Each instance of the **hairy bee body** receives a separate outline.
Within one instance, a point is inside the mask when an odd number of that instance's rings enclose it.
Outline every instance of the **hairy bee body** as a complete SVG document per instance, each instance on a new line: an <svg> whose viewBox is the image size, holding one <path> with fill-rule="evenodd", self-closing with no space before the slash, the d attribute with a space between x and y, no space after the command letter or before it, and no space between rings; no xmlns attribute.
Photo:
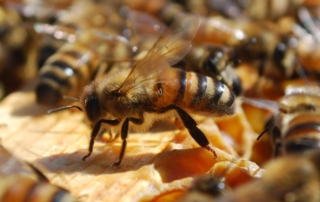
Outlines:
<svg viewBox="0 0 320 202"><path fill-rule="evenodd" d="M189 111L196 113L207 113L220 115L229 115L234 113L234 95L225 84L221 83L219 80L199 74L176 69L171 72L162 72L160 76L163 80L168 80L173 82L161 83L161 80L153 87L157 89L158 95L155 99L156 100L155 105L156 108L162 108L170 105L171 104L175 104Z"/></svg>
<svg viewBox="0 0 320 202"><path fill-rule="evenodd" d="M82 158L84 160L91 155L95 139L100 130L102 123L108 125L113 129L118 130L123 140L119 160L113 165L119 165L124 156L129 128L133 128L140 131L148 129L155 120L164 118L170 112L175 111L179 116L193 138L199 145L217 155L202 131L197 127L197 123L188 113L202 114L229 115L234 113L234 103L235 95L228 88L228 87L216 79L171 67L181 60L188 52L190 48L190 43L199 27L199 18L196 16L188 16L184 22L177 21L178 25L174 23L172 29L167 29L154 45L148 52L143 59L137 61L132 68L125 68L111 74L107 74L101 79L94 81L85 88L79 100L81 106L73 105L66 106L51 110L49 113L60 110L75 107L84 111L93 128L89 145L89 151L87 155Z"/></svg>
<svg viewBox="0 0 320 202"><path fill-rule="evenodd" d="M117 91L121 84L128 76L128 72L122 71L113 75L106 76L105 79L99 82L94 82L87 86L82 97L81 102L85 103L87 99L94 96L98 101L101 112L105 108L111 108L107 111L114 117L120 118L131 117L139 117L143 112L160 113L163 109L172 105L176 105L190 112L201 114L229 115L234 113L234 103L235 97L228 87L216 79L191 72L172 68L165 71L155 77L153 83L148 87L143 86L139 87L139 82L135 88L129 89L122 92ZM96 116L92 121L105 117L105 113L100 116ZM89 110L87 113L90 114Z"/></svg>
<svg viewBox="0 0 320 202"><path fill-rule="evenodd" d="M318 150L320 147L320 132L319 128L320 124L319 117L320 119L320 98L319 93L320 91L318 87L308 86L310 87L306 87L287 89L287 95L283 97L280 103L280 111L279 115L275 116L275 125L272 132L275 148L275 155L283 155L293 153L299 153L304 152L310 150Z"/></svg>
<svg viewBox="0 0 320 202"><path fill-rule="evenodd" d="M27 163L16 158L8 151L2 146L0 146L0 201L22 201L45 202L54 201L61 202L63 201L67 202L76 201L76 198L72 196L68 191L63 188L49 183L48 179L37 169L30 164Z"/></svg>

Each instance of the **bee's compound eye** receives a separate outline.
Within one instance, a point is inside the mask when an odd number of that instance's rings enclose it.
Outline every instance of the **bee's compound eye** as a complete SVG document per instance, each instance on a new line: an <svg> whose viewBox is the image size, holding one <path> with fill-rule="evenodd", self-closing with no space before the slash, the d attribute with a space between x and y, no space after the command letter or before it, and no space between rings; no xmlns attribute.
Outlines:
<svg viewBox="0 0 320 202"><path fill-rule="evenodd" d="M52 105L56 104L62 99L62 95L60 91L59 90L48 83L44 82L42 82L38 84L36 88L36 97L37 103L45 105Z"/></svg>
<svg viewBox="0 0 320 202"><path fill-rule="evenodd" d="M85 107L87 115L89 120L92 121L100 117L100 106L98 98L96 94L92 94L94 95L89 95L87 99L85 101Z"/></svg>
<svg viewBox="0 0 320 202"><path fill-rule="evenodd" d="M216 74L218 73L218 69L217 65L218 61L217 58L212 57L208 57L208 59L207 57L203 64L203 69L207 72L208 72L212 74Z"/></svg>

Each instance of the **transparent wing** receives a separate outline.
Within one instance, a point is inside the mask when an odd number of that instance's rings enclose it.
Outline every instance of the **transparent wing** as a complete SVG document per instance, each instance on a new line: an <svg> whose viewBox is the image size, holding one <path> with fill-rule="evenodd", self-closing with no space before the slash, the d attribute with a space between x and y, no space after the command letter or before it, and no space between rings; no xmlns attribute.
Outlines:
<svg viewBox="0 0 320 202"><path fill-rule="evenodd" d="M142 85L147 87L151 84L157 82L155 79L157 75L164 71L167 68L171 68L171 65L173 65L179 61L187 54L191 47L191 42L196 33L198 29L200 20L198 16L194 15L188 15L183 18L181 18L177 21L168 29L166 29L144 58L136 63L132 69L128 76L119 89L120 92L125 92L137 86L137 85L141 86Z"/></svg>

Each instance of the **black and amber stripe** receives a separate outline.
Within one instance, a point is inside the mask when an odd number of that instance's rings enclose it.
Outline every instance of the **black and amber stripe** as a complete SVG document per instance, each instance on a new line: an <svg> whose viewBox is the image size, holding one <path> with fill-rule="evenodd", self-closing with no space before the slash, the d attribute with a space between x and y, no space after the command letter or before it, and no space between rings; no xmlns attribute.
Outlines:
<svg viewBox="0 0 320 202"><path fill-rule="evenodd" d="M22 175L13 175L11 176L1 177L0 179L1 189L4 190L0 195L0 201L15 201L50 202L74 202L78 200L73 196L66 190L62 188L44 181L44 182L40 181L40 182L26 176Z"/></svg>
<svg viewBox="0 0 320 202"><path fill-rule="evenodd" d="M197 113L211 113L221 115L234 114L234 106L235 96L232 91L229 90L229 88L218 80L213 78L204 76L193 72L189 72L178 69L169 69L173 72L164 72L162 78L164 79L161 86L162 89L157 89L163 92L163 96L159 96L157 100L155 105L158 107L163 107L175 104L180 107L188 111L193 111ZM159 88L159 85L155 86Z"/></svg>
<svg viewBox="0 0 320 202"><path fill-rule="evenodd" d="M228 53L226 49L221 46L211 45L193 45L187 56L176 66L187 71L191 71L199 73L203 75L215 78L221 78L221 81L231 89L236 95L240 95L242 90L241 82L238 76L234 70L238 64L238 59Z"/></svg>
<svg viewBox="0 0 320 202"><path fill-rule="evenodd" d="M278 156L286 154L302 153L307 151L318 150L320 147L320 115L313 113L297 113L295 114L288 114L284 116L284 119L287 120L291 117L290 121L284 124L283 123L281 128L275 127L272 132L274 148L275 148L274 155ZM285 120L280 120L281 123Z"/></svg>
<svg viewBox="0 0 320 202"><path fill-rule="evenodd" d="M304 152L310 150L316 150L320 149L320 115L314 114L300 114L288 123L288 128L286 131L282 131L283 133L282 137L283 139L283 145L285 153L289 154L292 153L299 153Z"/></svg>
<svg viewBox="0 0 320 202"><path fill-rule="evenodd" d="M65 45L58 50L58 52L51 56L45 63L45 64L40 71L40 75L39 82L36 89L37 102L41 104L47 104L49 105L58 103L62 99L63 95L78 97L82 91L85 85L89 83L92 79L98 67L98 59L93 54L86 46L79 43L71 43Z"/></svg>

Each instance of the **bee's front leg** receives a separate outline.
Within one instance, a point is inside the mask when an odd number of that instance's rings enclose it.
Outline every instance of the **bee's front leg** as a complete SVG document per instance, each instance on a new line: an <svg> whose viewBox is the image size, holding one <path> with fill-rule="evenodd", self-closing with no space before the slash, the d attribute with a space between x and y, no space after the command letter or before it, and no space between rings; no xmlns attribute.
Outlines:
<svg viewBox="0 0 320 202"><path fill-rule="evenodd" d="M87 155L82 158L83 161L87 160L85 159L88 158L91 154L93 149L94 143L96 137L99 133L100 128L102 123L103 123L115 126L116 124L117 126L120 122L120 120L108 120L102 119L98 121L95 125L91 133L91 137L89 145L89 149L88 149L89 151Z"/></svg>

